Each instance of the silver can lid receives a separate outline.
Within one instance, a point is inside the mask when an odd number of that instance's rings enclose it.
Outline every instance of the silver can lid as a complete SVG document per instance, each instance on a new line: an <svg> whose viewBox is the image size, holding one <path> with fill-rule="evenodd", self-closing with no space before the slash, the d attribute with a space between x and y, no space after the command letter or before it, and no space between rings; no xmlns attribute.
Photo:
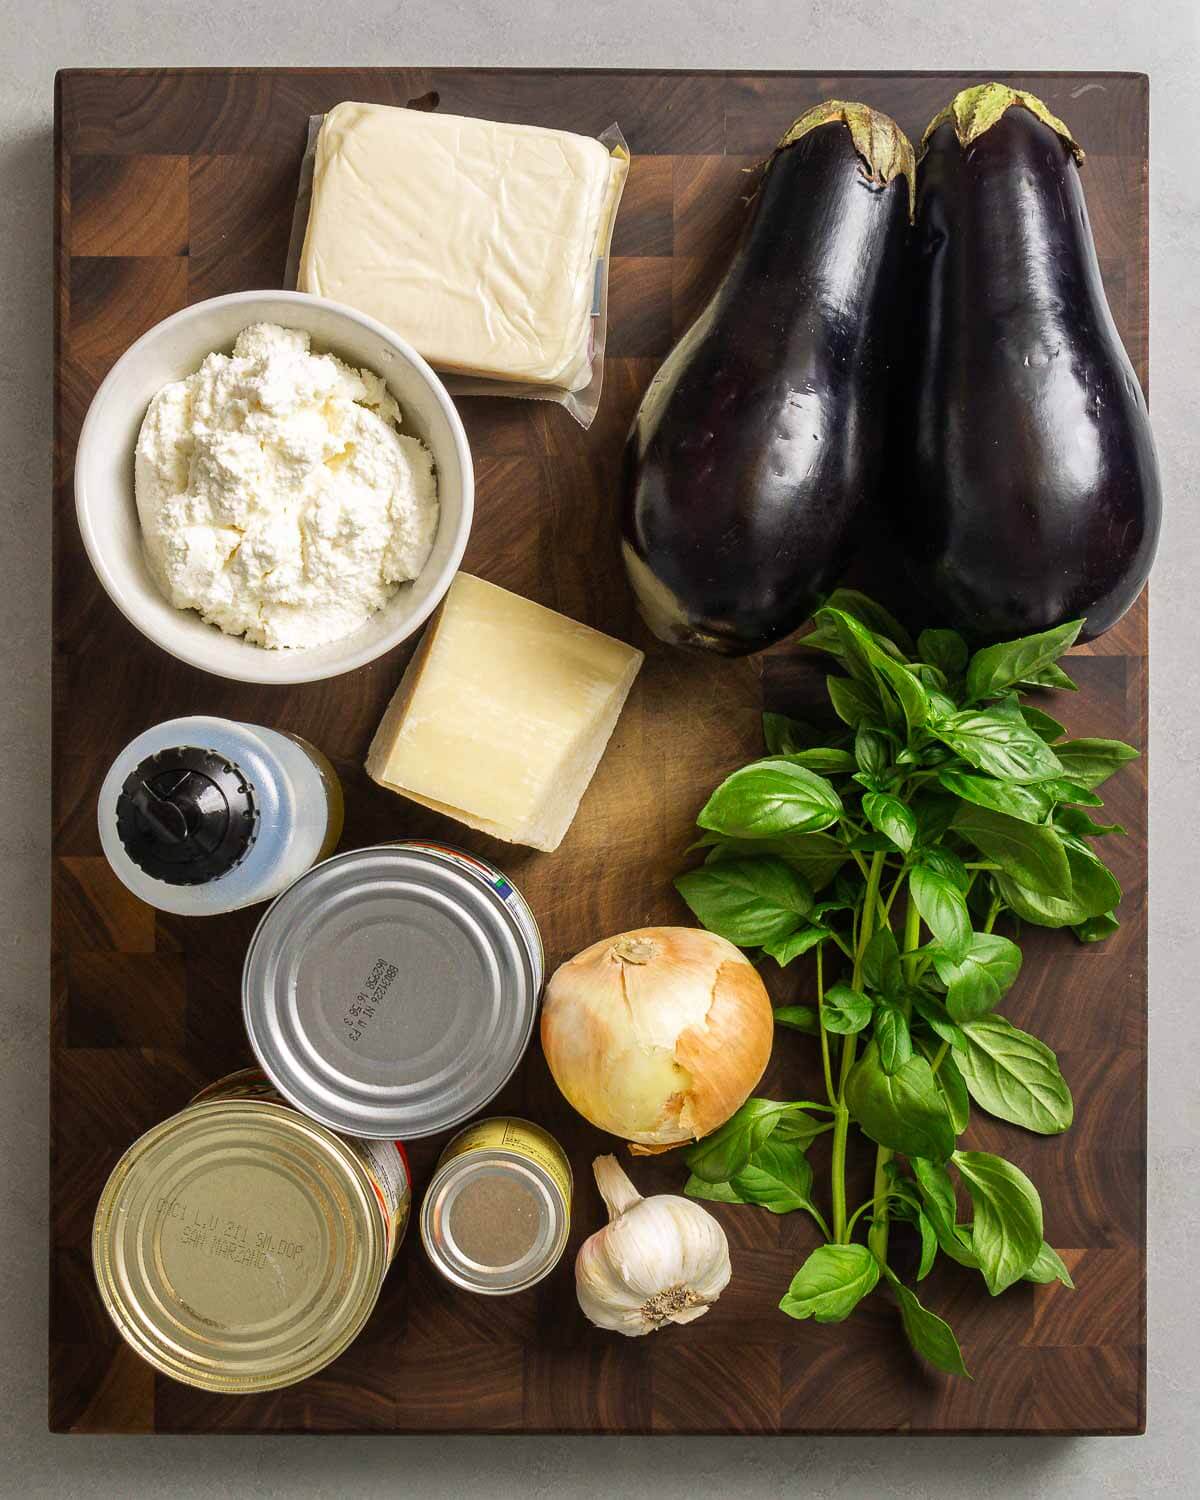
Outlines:
<svg viewBox="0 0 1200 1500"><path fill-rule="evenodd" d="M511 1077L529 1044L535 1020L540 971L521 925L501 893L463 863L403 845L372 847L335 856L309 871L271 903L248 948L243 975L243 1007L249 1039L261 1065L282 1095L315 1119L342 1133L373 1138L421 1138L454 1127L483 1109Z"/></svg>
<svg viewBox="0 0 1200 1500"><path fill-rule="evenodd" d="M423 1203L420 1221L421 1238L432 1262L447 1279L464 1289L486 1295L506 1295L524 1290L547 1276L562 1256L569 1230L569 1215L561 1195L542 1167L517 1153L491 1150L449 1161L435 1173Z"/></svg>

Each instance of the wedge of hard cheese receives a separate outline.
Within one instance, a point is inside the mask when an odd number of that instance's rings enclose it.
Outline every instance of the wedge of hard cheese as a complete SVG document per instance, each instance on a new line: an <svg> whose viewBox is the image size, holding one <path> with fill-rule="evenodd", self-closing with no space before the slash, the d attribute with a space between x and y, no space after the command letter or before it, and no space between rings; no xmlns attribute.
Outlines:
<svg viewBox="0 0 1200 1500"><path fill-rule="evenodd" d="M607 744L643 659L643 653L598 631L466 573L459 573L409 665L368 751L366 770L380 784L499 839L553 852L564 837Z"/></svg>

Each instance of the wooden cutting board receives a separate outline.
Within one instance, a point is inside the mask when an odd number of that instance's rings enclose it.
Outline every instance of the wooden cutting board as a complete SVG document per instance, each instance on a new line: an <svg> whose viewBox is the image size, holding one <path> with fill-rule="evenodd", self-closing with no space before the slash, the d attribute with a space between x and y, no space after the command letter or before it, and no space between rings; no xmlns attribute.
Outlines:
<svg viewBox="0 0 1200 1500"><path fill-rule="evenodd" d="M576 1309L570 1259L602 1217L589 1162L612 1143L575 1116L556 1093L536 1045L495 1108L541 1119L569 1148L577 1179L573 1240L564 1265L537 1289L506 1299L472 1299L438 1280L410 1234L364 1335L324 1374L281 1393L234 1399L200 1393L156 1375L121 1343L98 1302L89 1261L90 1222L103 1181L126 1145L213 1079L250 1060L240 1021L239 966L257 911L200 921L157 915L123 891L100 854L95 799L109 761L144 726L198 710L289 729L323 747L346 780L346 847L417 833L449 837L494 859L523 888L541 924L551 967L597 937L632 926L689 920L673 889L698 806L719 777L760 751L759 708L795 708L816 692L814 675L793 646L741 663L687 658L651 642L635 617L615 543L618 461L627 426L651 375L716 283L743 215L746 174L805 107L822 97L862 98L892 114L913 137L957 89L985 75L800 75L418 70L145 70L63 72L56 88L55 663L50 1425L55 1431L500 1431L597 1433L1138 1432L1145 1415L1146 761L1113 781L1107 810L1131 832L1112 853L1125 890L1120 933L1094 948L1057 933L1027 933L1024 975L1004 1008L1058 1049L1078 1106L1069 1135L1043 1140L977 1115L970 1143L1011 1156L1042 1186L1049 1237L1070 1264L1079 1290L1021 1285L993 1302L976 1277L941 1263L921 1293L959 1332L975 1382L938 1378L910 1358L882 1294L838 1328L789 1321L775 1305L813 1241L807 1218L725 1209L735 1277L715 1309L696 1324L632 1342L590 1328ZM274 690L225 682L179 664L126 624L91 574L73 517L72 464L80 423L99 380L136 336L185 304L231 290L280 286L307 117L347 97L596 132L619 121L634 157L613 247L607 370L598 419L586 434L552 404L473 399L461 403L477 467L477 519L464 566L488 579L646 647L648 662L569 837L553 856L503 846L416 808L367 781L360 761L405 660L404 650L339 680ZM1009 80L1039 93L1086 145L1085 188L1112 311L1143 384L1147 377L1147 79L1133 74L1028 74ZM1146 616L1144 600L1116 630L1072 659L1082 691L1059 709L1075 732L1146 742ZM761 1093L799 1098L809 1075L811 1043L783 1035ZM671 1156L632 1167L642 1191L680 1190L683 1166ZM412 1150L418 1193L442 1144L435 1139ZM806 999L804 973L790 970L773 985L778 998Z"/></svg>

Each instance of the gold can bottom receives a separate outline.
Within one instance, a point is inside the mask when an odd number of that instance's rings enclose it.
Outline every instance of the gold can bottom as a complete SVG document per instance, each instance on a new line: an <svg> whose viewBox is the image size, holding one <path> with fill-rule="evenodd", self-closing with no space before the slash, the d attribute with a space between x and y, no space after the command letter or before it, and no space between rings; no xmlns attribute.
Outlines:
<svg viewBox="0 0 1200 1500"><path fill-rule="evenodd" d="M520 1119L504 1117L478 1122L459 1132L445 1148L423 1202L420 1223L422 1241L433 1264L449 1280L463 1289L486 1295L506 1295L524 1290L548 1275L561 1258L569 1235L572 1176L569 1161L556 1140L540 1127Z"/></svg>
<svg viewBox="0 0 1200 1500"><path fill-rule="evenodd" d="M184 1383L213 1391L240 1393L276 1389L303 1380L336 1358L360 1332L374 1306L407 1223L412 1195L407 1161L400 1143L343 1139L283 1102L256 1069L223 1079L133 1144L117 1164L101 1196L93 1227L93 1263L103 1301L121 1335L153 1367Z"/></svg>

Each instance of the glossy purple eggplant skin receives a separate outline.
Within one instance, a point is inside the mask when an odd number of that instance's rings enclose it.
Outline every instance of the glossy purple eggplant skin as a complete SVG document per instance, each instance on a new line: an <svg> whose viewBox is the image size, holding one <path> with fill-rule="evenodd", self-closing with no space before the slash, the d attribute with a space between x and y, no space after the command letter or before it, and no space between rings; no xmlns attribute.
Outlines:
<svg viewBox="0 0 1200 1500"><path fill-rule="evenodd" d="M919 167L905 389L912 402L897 430L894 451L901 477L896 532L932 614L980 642L1023 636L1084 616L1083 641L1111 629L1141 592L1153 560L1160 523L1160 481L1146 403L1107 306L1076 159L1060 136L1023 107L1011 107L964 151L948 121L936 128Z"/></svg>
<svg viewBox="0 0 1200 1500"><path fill-rule="evenodd" d="M902 174L883 187L868 179L845 124L831 121L784 148L771 161L731 265L712 299L657 372L635 418L624 456L623 540L627 569L643 615L654 632L666 641L735 656L758 651L801 626L842 572L855 540L855 521L879 482L899 286L909 225L909 184Z"/></svg>

